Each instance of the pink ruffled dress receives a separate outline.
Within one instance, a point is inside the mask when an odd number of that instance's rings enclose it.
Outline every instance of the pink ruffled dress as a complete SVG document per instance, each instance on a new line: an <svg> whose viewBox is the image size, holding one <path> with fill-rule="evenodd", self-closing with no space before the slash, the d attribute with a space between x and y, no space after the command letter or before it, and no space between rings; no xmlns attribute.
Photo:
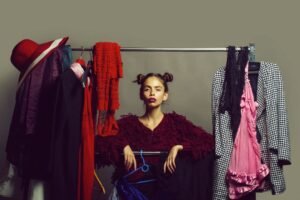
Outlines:
<svg viewBox="0 0 300 200"><path fill-rule="evenodd" d="M241 119L234 143L233 149L227 175L229 194L229 199L238 199L248 194L253 191L257 188L262 184L263 180L269 173L269 169L267 165L261 163L261 152L259 144L256 137L256 116L258 104L254 99L251 86L248 77L248 63L245 69L245 83L240 105L241 107Z"/></svg>

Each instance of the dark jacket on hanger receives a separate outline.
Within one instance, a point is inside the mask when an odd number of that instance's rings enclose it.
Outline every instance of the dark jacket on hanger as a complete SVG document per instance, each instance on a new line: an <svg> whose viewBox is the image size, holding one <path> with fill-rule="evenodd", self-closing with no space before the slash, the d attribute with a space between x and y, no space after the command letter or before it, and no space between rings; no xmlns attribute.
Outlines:
<svg viewBox="0 0 300 200"><path fill-rule="evenodd" d="M40 179L42 180L48 177L49 152L53 110L53 104L55 96L55 90L57 79L61 72L63 67L64 51L63 52L64 47L60 47L53 52L49 57L37 65L31 72L17 91L14 111L10 127L6 149L7 153L7 159L18 168L18 174L24 178Z"/></svg>
<svg viewBox="0 0 300 200"><path fill-rule="evenodd" d="M51 198L56 200L77 199L78 166L79 150L81 139L81 120L83 97L83 89L80 81L71 69L67 69L59 78L56 98L54 103L55 107L53 130L51 140L50 170L51 174L50 182Z"/></svg>
<svg viewBox="0 0 300 200"><path fill-rule="evenodd" d="M257 125L261 138L260 144L261 146L262 160L270 167L270 175L269 180L265 186L264 190L272 189L273 194L277 194L282 193L285 189L285 183L282 166L285 165L290 164L290 146L288 124L285 95L283 90L283 86L281 74L279 68L276 64L265 62L261 62L258 78L257 87L257 101L259 105L257 112ZM225 75L224 74L224 67L222 67L214 75L212 90L212 103L213 131L215 136L216 148L216 154L217 158L215 164L213 200L222 200L226 199L228 195L225 177L228 167L233 146L232 133L230 127L230 117L226 111L223 115L219 110L219 103L222 92L222 87Z"/></svg>

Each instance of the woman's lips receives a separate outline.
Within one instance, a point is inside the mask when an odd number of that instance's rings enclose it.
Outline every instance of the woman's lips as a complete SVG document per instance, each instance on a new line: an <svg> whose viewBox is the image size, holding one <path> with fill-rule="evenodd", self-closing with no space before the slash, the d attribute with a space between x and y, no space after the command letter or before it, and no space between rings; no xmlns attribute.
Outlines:
<svg viewBox="0 0 300 200"><path fill-rule="evenodd" d="M151 103L155 102L157 100L154 98L150 98L147 100Z"/></svg>

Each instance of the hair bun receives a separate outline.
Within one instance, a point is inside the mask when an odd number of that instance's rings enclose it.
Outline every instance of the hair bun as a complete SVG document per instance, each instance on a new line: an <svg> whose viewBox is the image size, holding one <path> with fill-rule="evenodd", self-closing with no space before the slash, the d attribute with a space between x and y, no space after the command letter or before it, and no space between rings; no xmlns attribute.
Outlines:
<svg viewBox="0 0 300 200"><path fill-rule="evenodd" d="M170 73L166 72L166 74L165 72L163 76L162 76L164 80L164 81L168 82L172 82L173 80L173 75Z"/></svg>
<svg viewBox="0 0 300 200"><path fill-rule="evenodd" d="M137 78L134 82L138 82L136 83L141 84L142 83L144 78L145 78L145 75L141 74L139 74L138 73Z"/></svg>

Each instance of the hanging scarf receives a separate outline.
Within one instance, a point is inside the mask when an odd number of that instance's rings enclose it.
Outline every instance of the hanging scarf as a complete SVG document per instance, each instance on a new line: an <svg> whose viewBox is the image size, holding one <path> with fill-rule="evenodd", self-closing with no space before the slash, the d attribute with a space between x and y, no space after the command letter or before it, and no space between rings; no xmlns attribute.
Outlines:
<svg viewBox="0 0 300 200"><path fill-rule="evenodd" d="M239 53L237 58L236 51L234 46L229 46L228 49L227 60L225 70L225 77L223 85L223 89L220 101L220 109L219 107L221 113L225 113L226 110L230 117L230 122L232 134L234 140L240 122L241 114L239 105L244 85L244 79L245 67L248 60L248 54L249 52L248 47L242 47Z"/></svg>
<svg viewBox="0 0 300 200"><path fill-rule="evenodd" d="M118 92L119 86L119 78L123 77L122 63L120 51L120 47L117 43L107 42L97 42L94 48L94 61L93 70L95 74L96 82L97 110L96 121L96 125L95 129L97 135L104 136L116 135L118 132L118 126L116 121L114 117L115 112L119 107L119 96Z"/></svg>

